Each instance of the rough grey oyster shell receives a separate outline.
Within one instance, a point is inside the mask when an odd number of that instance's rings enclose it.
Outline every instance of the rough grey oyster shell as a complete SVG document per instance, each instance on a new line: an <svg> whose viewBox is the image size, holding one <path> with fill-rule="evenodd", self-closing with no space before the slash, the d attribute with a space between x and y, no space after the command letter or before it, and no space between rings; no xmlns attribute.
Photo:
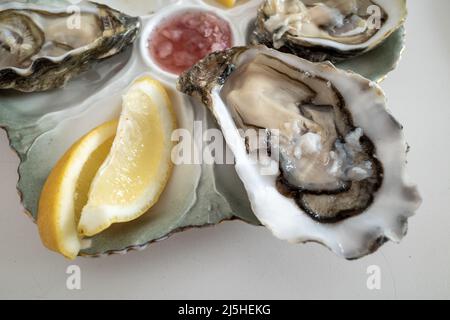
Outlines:
<svg viewBox="0 0 450 320"><path fill-rule="evenodd" d="M334 62L339 62L360 55L373 49L382 43L394 32L403 25L407 15L406 0L271 0L265 0L259 9L251 39L251 44L262 44L281 51L291 53L314 62L319 62L327 60ZM316 8L324 8L319 15L317 10L311 13ZM379 15L375 17L370 14Z"/></svg>
<svg viewBox="0 0 450 320"><path fill-rule="evenodd" d="M235 158L235 168L246 189L254 213L263 225L269 228L276 237L293 243L316 242L323 244L342 257L354 259L373 252L388 240L399 242L406 233L408 220L420 205L421 199L416 187L406 177L406 159L407 145L400 125L387 110L385 96L378 85L356 74L335 68L331 63L315 63L262 46L236 48L211 54L181 76L178 83L179 90L189 95L199 97L214 115ZM252 128L263 132L263 141L255 145L249 142L247 130ZM275 168L273 172L267 171L268 167Z"/></svg>
<svg viewBox="0 0 450 320"><path fill-rule="evenodd" d="M130 17L107 6L85 1L71 7L69 2L63 1L59 2L57 6L51 3L43 6L44 0L37 4L25 2L8 2L0 4L0 89L12 89L25 92L44 91L64 86L69 80L88 68L92 63L112 56L120 52L130 45L136 39L140 26L140 18Z"/></svg>

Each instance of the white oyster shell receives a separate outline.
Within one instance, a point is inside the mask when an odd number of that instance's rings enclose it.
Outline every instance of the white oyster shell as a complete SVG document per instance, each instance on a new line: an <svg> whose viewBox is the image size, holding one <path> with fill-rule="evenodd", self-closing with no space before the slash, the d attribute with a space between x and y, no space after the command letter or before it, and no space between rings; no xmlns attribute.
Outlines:
<svg viewBox="0 0 450 320"><path fill-rule="evenodd" d="M254 212L262 224L271 230L276 237L294 243L317 242L326 246L338 255L348 259L355 259L373 252L388 240L399 242L407 232L407 221L414 213L421 201L416 186L408 182L405 173L407 147L401 126L387 110L385 97L379 86L356 74L337 69L329 63L313 63L294 56L260 46L247 48L236 48L223 52L213 54L206 58L180 77L178 87L182 92L200 97L213 113L221 128L228 145L235 155L236 163L236 170L246 189ZM227 81L236 70L243 68L261 54L267 55L314 77L324 79L334 86L344 99L346 108L351 115L355 126L362 129L364 133L374 144L377 158L383 167L383 180L379 189L375 192L373 202L361 213L333 223L324 223L314 219L300 208L294 200L280 193L276 186L277 175L262 175L262 165L249 157L246 144L239 132L229 107L222 98Z"/></svg>
<svg viewBox="0 0 450 320"><path fill-rule="evenodd" d="M375 48L385 40L404 23L407 15L406 0L348 0L344 1L330 0L265 0L259 10L255 30L251 41L255 44L263 44L284 51L288 51L306 59L317 62L328 60L333 62L342 60L362 54ZM331 30L335 30L342 27L344 31L339 36L332 34L319 24L325 20L333 20ZM324 8L319 15L311 11L318 8ZM355 26L346 31L345 23ZM349 12L341 12L345 9ZM354 14L348 14L353 10Z"/></svg>

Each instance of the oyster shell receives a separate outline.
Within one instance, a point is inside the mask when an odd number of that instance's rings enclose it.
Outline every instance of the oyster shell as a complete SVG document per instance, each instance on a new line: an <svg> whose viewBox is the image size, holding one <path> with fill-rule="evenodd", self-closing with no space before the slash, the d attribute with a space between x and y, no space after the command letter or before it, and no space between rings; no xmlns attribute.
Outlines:
<svg viewBox="0 0 450 320"><path fill-rule="evenodd" d="M198 96L214 114L221 128L228 145L235 155L236 170L246 189L255 214L278 238L292 242L320 242L339 255L349 259L358 258L374 251L387 240L399 242L406 232L408 218L413 215L421 201L415 186L408 184L405 178L406 154L407 146L402 133L402 127L386 109L385 96L377 85L356 74L337 69L329 63L317 64L261 46L236 48L210 55L180 77L178 84L179 90L189 95ZM256 140L249 139L251 128L263 133Z"/></svg>
<svg viewBox="0 0 450 320"><path fill-rule="evenodd" d="M378 46L402 25L407 15L406 0L265 0L258 11L256 26L251 38L252 44L262 44L283 51L293 53L310 61L319 62L327 60L334 62L341 61L367 52Z"/></svg>
<svg viewBox="0 0 450 320"><path fill-rule="evenodd" d="M76 5L77 11L68 10L67 2L61 1L60 6L46 6L20 2L9 2L0 4L0 89L13 89L26 92L43 91L64 86L67 81L87 68L92 62L110 57L120 52L134 41L138 33L140 26L139 18L130 17L106 6L90 2L82 2Z"/></svg>

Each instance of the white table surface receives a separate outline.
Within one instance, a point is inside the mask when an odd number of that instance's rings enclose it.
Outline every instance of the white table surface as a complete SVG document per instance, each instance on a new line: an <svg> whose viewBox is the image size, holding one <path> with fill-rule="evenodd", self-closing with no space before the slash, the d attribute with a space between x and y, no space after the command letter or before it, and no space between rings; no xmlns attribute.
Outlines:
<svg viewBox="0 0 450 320"><path fill-rule="evenodd" d="M181 299L248 298L286 299L311 298L450 298L450 54L450 0L408 0L409 11L407 48L400 66L382 85L387 95L390 108L403 125L412 150L409 155L409 172L412 179L419 184L424 202L416 217L410 220L409 234L400 245L388 244L377 253L361 260L350 262L340 259L318 245L291 245L275 239L267 229L252 227L240 222L229 222L213 227L180 233L165 241L153 245L145 251L98 259L81 258L72 263L44 249L39 239L36 227L22 212L16 189L18 159L9 149L5 132L0 134L0 298L30 298L34 299L53 298L71 299L88 298L177 298ZM66 269L71 263L81 267L82 290L69 291L66 287ZM381 268L381 290L367 289L367 268L374 264Z"/></svg>

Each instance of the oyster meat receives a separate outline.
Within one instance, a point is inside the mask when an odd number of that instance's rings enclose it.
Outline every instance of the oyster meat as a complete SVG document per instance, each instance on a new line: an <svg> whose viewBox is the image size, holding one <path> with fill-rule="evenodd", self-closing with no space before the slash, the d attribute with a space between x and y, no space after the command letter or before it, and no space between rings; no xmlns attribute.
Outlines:
<svg viewBox="0 0 450 320"><path fill-rule="evenodd" d="M210 55L180 77L178 87L180 91L200 98L216 117L229 147L234 153L236 170L246 189L255 215L279 238L293 242L320 242L347 259L358 258L374 251L387 240L399 242L406 232L408 218L412 216L421 201L415 186L408 183L405 178L406 154L407 146L402 133L402 127L386 109L385 96L377 85L356 74L337 69L329 63L315 63L261 46L236 48ZM257 139L251 139L253 132L257 132Z"/></svg>
<svg viewBox="0 0 450 320"><path fill-rule="evenodd" d="M311 61L318 62L328 60L336 62L364 53L378 46L403 24L407 14L406 0L265 0L258 11L255 30L252 35L252 44L264 44L270 47L295 54Z"/></svg>
<svg viewBox="0 0 450 320"><path fill-rule="evenodd" d="M84 70L93 62L110 57L120 52L134 41L138 33L140 26L139 18L130 17L106 6L90 2L81 2L72 10L69 3L64 1L58 6L46 6L27 3L9 1L0 5L0 89L13 89L24 92L43 91L64 86L67 81Z"/></svg>

